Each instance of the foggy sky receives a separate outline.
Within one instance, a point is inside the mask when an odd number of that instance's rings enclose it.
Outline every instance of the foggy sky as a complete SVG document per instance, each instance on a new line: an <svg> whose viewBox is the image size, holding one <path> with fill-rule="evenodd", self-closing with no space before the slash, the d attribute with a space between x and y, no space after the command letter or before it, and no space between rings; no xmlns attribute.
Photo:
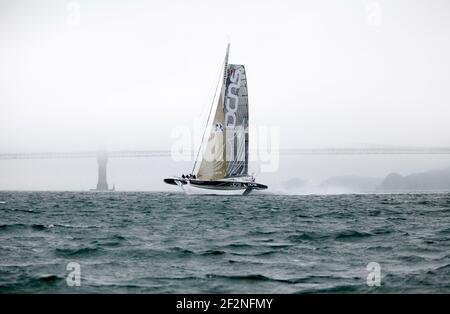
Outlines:
<svg viewBox="0 0 450 314"><path fill-rule="evenodd" d="M245 64L248 80L251 125L280 126L280 144L281 148L348 146L368 144L414 146L450 146L450 2L444 0L422 1L242 1L139 1L0 1L0 152L28 152L96 150L100 145L112 149L169 149L173 142L171 131L175 126L184 125L191 127L194 122L203 118L209 107L228 38L231 42L230 63ZM79 24L72 22L73 2L80 7Z"/></svg>

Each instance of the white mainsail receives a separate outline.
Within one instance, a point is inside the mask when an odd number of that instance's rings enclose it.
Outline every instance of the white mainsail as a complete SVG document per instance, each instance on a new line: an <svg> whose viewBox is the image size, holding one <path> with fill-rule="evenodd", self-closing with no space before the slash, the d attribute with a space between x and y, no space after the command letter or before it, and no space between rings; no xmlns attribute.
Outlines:
<svg viewBox="0 0 450 314"><path fill-rule="evenodd" d="M228 64L229 44L228 44L223 73L224 75L219 97L214 117L210 126L211 129L197 174L198 179L213 180L227 178L248 176L248 149L249 145L248 126L249 117L248 110L248 101L247 82L245 70L243 65Z"/></svg>

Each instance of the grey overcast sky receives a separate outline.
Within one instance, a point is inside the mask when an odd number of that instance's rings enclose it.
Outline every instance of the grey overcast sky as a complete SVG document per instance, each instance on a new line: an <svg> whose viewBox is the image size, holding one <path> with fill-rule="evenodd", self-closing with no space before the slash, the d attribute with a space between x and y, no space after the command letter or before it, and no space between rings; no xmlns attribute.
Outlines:
<svg viewBox="0 0 450 314"><path fill-rule="evenodd" d="M233 0L224 1L200 0L122 1L0 0L0 152L78 151L96 149L104 144L110 149L169 149L172 144L171 132L174 127L182 125L192 126L193 121L204 116L210 103L228 38L231 42L230 62L244 64L247 70L251 125L280 126L280 146L286 148L303 147L356 146L363 144L418 146L450 146L450 0L341 1Z"/></svg>
<svg viewBox="0 0 450 314"><path fill-rule="evenodd" d="M171 144L170 132L175 125L189 124L208 107L223 56L227 39L232 41L230 62L245 64L247 68L252 124L276 125L281 127L281 147L325 146L364 143L402 145L450 145L450 1L398 1L244 1L165 1L26 1L0 1L0 151L48 151L95 149L102 142L112 148L169 148ZM74 3L79 5L80 17L78 26L71 19ZM380 20L370 20L379 12Z"/></svg>

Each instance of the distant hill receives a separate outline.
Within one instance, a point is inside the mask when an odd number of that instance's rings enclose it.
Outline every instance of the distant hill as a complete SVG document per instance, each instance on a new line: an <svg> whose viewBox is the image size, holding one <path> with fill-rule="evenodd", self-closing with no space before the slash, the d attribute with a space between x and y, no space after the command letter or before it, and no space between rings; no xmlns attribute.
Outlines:
<svg viewBox="0 0 450 314"><path fill-rule="evenodd" d="M406 176L402 176L396 173L392 173L387 176L377 188L376 190L380 192L402 192L425 191L450 191L450 168L430 171L420 173L416 173Z"/></svg>
<svg viewBox="0 0 450 314"><path fill-rule="evenodd" d="M382 178L377 178L361 176L336 176L328 179L321 183L319 187L326 193L358 193L371 192L375 191L382 181Z"/></svg>
<svg viewBox="0 0 450 314"><path fill-rule="evenodd" d="M285 192L291 194L336 194L359 193L392 192L450 191L450 168L435 170L419 173L415 173L405 176L393 172L384 178L378 178L352 175L331 177L319 184L313 184L306 180L298 178L293 178L286 181L282 182L282 186Z"/></svg>

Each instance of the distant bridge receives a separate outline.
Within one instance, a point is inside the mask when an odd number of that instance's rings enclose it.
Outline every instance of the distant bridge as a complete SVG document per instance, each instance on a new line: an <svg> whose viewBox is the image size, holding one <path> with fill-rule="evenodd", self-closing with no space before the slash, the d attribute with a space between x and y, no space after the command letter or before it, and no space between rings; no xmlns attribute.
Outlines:
<svg viewBox="0 0 450 314"><path fill-rule="evenodd" d="M283 156L310 155L450 155L450 147L431 147L415 148L389 147L387 148L309 148L287 149L280 149L279 154ZM142 157L146 158L157 157L171 157L171 151L167 150L118 150L104 152L92 151L70 152L51 152L29 153L0 153L0 160L17 159L63 159L86 158L98 158L99 154L107 155L107 158L137 158ZM186 151L182 154L194 156L192 151ZM275 152L269 150L270 154Z"/></svg>
<svg viewBox="0 0 450 314"><path fill-rule="evenodd" d="M133 151L124 150L122 151L109 151L105 152L101 151L92 151L70 152L50 152L28 153L0 153L0 160L3 159L67 159L90 158L98 158L99 154L104 155L106 154L108 158L115 158L138 157L166 157L170 156L170 151L157 150L153 150Z"/></svg>

